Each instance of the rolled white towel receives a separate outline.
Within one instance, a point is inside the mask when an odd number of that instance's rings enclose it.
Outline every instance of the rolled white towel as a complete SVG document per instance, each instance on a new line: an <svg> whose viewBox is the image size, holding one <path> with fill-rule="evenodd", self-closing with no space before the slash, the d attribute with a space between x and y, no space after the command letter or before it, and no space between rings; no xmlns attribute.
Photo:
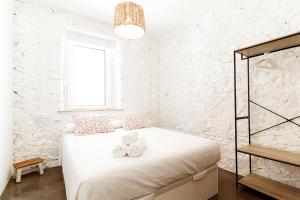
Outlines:
<svg viewBox="0 0 300 200"><path fill-rule="evenodd" d="M138 140L128 146L127 152L128 156L133 157L138 157L142 155L146 145L146 141L142 139L138 139Z"/></svg>
<svg viewBox="0 0 300 200"><path fill-rule="evenodd" d="M128 133L123 136L122 137L122 141L124 145L129 145L135 142L136 140L137 142L138 137L137 132L130 132Z"/></svg>
<svg viewBox="0 0 300 200"><path fill-rule="evenodd" d="M115 148L113 148L112 152L115 157L125 157L127 154L128 150L128 146L124 145L120 145L116 146Z"/></svg>

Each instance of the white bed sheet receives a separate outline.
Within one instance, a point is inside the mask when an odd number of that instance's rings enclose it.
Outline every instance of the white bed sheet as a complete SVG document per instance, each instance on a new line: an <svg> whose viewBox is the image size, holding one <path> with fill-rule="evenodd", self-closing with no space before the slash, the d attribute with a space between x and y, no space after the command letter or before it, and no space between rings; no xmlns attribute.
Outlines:
<svg viewBox="0 0 300 200"><path fill-rule="evenodd" d="M63 136L62 157L62 162L67 196L67 200L127 200L153 193L158 189L198 172L218 162L220 158L220 150L219 146L216 142L196 136L191 135L158 128L147 128L137 130L139 137L145 139L147 143L143 156L136 158L127 157L123 158L115 158L112 154L112 148L120 143L121 138L125 131L84 136L78 136L71 134L67 134Z"/></svg>

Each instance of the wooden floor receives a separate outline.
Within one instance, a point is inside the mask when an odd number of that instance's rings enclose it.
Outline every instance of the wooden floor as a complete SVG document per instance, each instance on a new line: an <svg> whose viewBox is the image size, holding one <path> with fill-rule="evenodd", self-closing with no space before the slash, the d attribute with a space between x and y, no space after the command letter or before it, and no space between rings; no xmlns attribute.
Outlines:
<svg viewBox="0 0 300 200"><path fill-rule="evenodd" d="M16 184L13 179L9 182L5 190L0 198L0 200L64 200L66 199L64 183L61 167L53 167L55 168L46 169L44 175L40 175L37 173L29 174L22 176L22 179L21 183Z"/></svg>
<svg viewBox="0 0 300 200"><path fill-rule="evenodd" d="M56 167L49 169L45 170L45 174L41 176L37 174L26 175L22 178L22 182L18 184L11 180L0 198L0 200L66 200L64 184L61 167ZM239 190L235 190L235 178L234 174L223 169L219 169L219 194L209 200L256 200L272 199L252 190L241 186Z"/></svg>

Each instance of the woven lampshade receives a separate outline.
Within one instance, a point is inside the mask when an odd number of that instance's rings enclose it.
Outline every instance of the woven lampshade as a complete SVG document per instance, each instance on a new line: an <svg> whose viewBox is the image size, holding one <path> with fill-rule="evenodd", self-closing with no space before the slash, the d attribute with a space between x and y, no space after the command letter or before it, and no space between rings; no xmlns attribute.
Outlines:
<svg viewBox="0 0 300 200"><path fill-rule="evenodd" d="M145 27L144 12L142 7L135 3L129 2L124 2L118 4L115 9L114 22L114 33L119 36L123 38L130 39L137 39L145 35L146 31Z"/></svg>

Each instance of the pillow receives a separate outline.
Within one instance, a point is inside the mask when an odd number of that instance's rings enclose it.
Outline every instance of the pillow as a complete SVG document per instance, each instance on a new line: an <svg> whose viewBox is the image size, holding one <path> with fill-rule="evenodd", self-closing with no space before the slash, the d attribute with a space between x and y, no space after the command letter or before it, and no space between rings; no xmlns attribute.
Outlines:
<svg viewBox="0 0 300 200"><path fill-rule="evenodd" d="M144 128L149 127L149 121L148 117L144 114L131 114L123 117L122 122L123 128L126 130L130 130Z"/></svg>
<svg viewBox="0 0 300 200"><path fill-rule="evenodd" d="M82 135L97 133L105 133L114 131L109 119L105 117L101 117L97 116L95 117L91 117L79 118L75 119L75 133Z"/></svg>
<svg viewBox="0 0 300 200"><path fill-rule="evenodd" d="M66 125L65 123L64 132L67 133L74 133L75 131L75 123L67 123Z"/></svg>
<svg viewBox="0 0 300 200"><path fill-rule="evenodd" d="M118 119L119 120L111 120L111 123L114 129L118 129L122 128L122 120Z"/></svg>

